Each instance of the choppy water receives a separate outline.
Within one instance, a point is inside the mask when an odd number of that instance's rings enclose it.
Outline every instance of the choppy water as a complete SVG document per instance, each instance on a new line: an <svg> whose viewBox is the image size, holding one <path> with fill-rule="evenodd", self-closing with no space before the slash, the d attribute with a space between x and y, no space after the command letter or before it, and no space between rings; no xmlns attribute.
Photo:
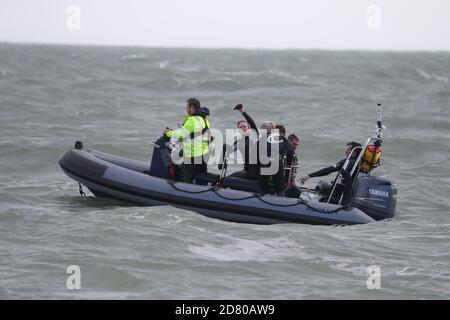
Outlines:
<svg viewBox="0 0 450 320"><path fill-rule="evenodd" d="M450 53L376 53L354 52L210 50L69 47L0 44L0 298L147 298L228 298L262 299L335 298L450 298L450 214L449 210L450 178ZM150 152L148 141L157 136L165 125L175 127L184 112L184 101L191 96L199 97L212 111L211 122L217 128L233 127L240 116L231 109L237 103L243 103L258 122L268 119L281 123L301 137L300 160L305 174L341 159L345 142L349 140L364 140L373 133L376 103L383 102L385 124L384 165L375 173L391 178L399 189L397 217L393 220L353 227L331 227L300 225L257 226L224 222L170 207L138 207L119 202L91 197L84 199L79 197L76 183L63 174L57 164L58 157L78 139L92 148L140 160L149 160ZM66 267L77 264L81 269L81 290L70 291L66 287ZM371 265L381 266L381 290L368 290L366 268Z"/></svg>

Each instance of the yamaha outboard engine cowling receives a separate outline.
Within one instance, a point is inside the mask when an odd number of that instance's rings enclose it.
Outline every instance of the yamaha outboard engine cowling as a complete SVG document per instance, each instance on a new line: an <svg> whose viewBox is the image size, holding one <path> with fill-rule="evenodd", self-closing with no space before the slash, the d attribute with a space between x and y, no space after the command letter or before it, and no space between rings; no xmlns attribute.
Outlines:
<svg viewBox="0 0 450 320"><path fill-rule="evenodd" d="M393 218L395 213L397 197L397 188L387 179L375 176L359 176L353 187L353 196L351 203L353 206L358 208L376 220L380 220L389 218Z"/></svg>

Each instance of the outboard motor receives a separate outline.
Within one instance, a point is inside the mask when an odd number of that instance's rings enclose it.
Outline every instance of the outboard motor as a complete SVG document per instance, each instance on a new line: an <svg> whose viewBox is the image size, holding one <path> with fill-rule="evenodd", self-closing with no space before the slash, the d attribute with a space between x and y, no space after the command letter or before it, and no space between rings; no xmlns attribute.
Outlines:
<svg viewBox="0 0 450 320"><path fill-rule="evenodd" d="M360 209L374 219L379 220L393 218L395 213L397 198L397 189L388 179L370 175L371 170L380 165L382 137L382 133L385 128L382 124L381 115L381 104L378 104L378 117L376 129L376 135L374 139L374 144L369 144L373 139L369 138L364 146L364 154L362 151L357 160L360 165L356 169L356 180L353 185L353 194L350 200L351 205ZM367 173L368 175L358 175L358 173Z"/></svg>
<svg viewBox="0 0 450 320"><path fill-rule="evenodd" d="M364 212L376 220L380 220L389 218L393 218L395 213L397 197L397 188L387 179L375 176L359 176L355 182L353 188L353 196L350 203Z"/></svg>
<svg viewBox="0 0 450 320"><path fill-rule="evenodd" d="M174 180L179 180L180 171L178 166L173 164L171 158L171 154L172 150L166 145L167 140L164 138L160 138L154 144L153 142L154 148L149 171L149 175L162 178Z"/></svg>

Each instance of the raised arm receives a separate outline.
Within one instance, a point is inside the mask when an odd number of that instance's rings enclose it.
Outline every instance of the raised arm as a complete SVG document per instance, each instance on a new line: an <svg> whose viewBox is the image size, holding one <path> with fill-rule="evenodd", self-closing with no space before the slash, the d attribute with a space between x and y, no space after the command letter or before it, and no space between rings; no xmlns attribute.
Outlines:
<svg viewBox="0 0 450 320"><path fill-rule="evenodd" d="M259 134L258 129L253 119L244 111L242 114L246 120L249 124L252 129L254 129Z"/></svg>
<svg viewBox="0 0 450 320"><path fill-rule="evenodd" d="M246 112L245 108L242 104L238 104L234 109L235 110L239 110L239 112L243 115L245 119L253 130L255 130L258 135L259 133L259 132L256 124L252 118Z"/></svg>

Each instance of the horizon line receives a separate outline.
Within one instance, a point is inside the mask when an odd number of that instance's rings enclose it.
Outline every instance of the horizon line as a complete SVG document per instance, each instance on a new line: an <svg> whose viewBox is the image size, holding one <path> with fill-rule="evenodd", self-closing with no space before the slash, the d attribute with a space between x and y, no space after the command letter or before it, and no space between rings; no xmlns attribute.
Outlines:
<svg viewBox="0 0 450 320"><path fill-rule="evenodd" d="M210 47L206 46L174 46L135 44L100 44L78 43L45 42L19 41L6 41L0 40L0 44L23 45L63 46L72 47L97 47L106 48L110 47L121 48L135 48L158 49L179 49L202 50L231 50L254 51L340 51L344 52L348 51L361 52L378 52L407 53L450 53L450 50L444 49L393 49L355 48L317 48L309 47L311 48L291 47L274 48L268 47L256 47L214 46Z"/></svg>

